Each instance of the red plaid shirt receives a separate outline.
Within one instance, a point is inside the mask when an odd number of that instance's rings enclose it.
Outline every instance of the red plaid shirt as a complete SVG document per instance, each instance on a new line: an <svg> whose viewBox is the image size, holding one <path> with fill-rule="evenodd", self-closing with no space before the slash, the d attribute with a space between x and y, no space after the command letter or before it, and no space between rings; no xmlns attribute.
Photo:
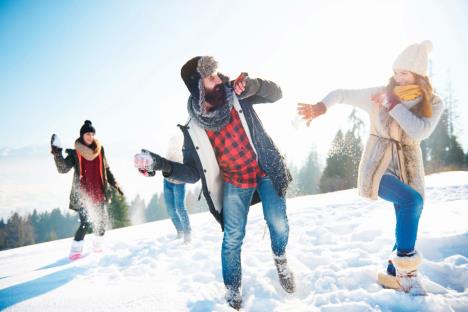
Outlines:
<svg viewBox="0 0 468 312"><path fill-rule="evenodd" d="M256 155L250 143L247 135L236 110L232 107L231 114L231 122L218 132L210 131L206 131L214 150L220 168L223 173L224 181L241 188L253 188L257 186L257 176L261 177L266 175L260 168L256 158Z"/></svg>

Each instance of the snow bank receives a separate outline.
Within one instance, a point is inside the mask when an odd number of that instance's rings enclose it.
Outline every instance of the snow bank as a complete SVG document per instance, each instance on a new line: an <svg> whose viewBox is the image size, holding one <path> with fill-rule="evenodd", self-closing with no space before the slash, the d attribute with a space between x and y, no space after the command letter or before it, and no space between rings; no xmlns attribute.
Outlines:
<svg viewBox="0 0 468 312"><path fill-rule="evenodd" d="M250 311L468 311L468 172L454 172L429 176L427 198L420 226L418 248L426 259L421 269L430 295L423 298L417 298L379 287L375 282L377 271L383 270L393 245L394 218L392 205L383 201L370 202L358 198L355 190L351 190L292 199L288 201L288 214L291 228L288 257L298 283L298 291L292 295L286 294L279 285L272 259L269 238L259 205L251 207L247 232L242 254L244 310ZM216 222L208 213L192 215L193 243L185 246L176 238L172 224L167 220L111 231L106 234L107 248L102 254L87 253L83 259L73 262L66 259L71 239L57 241L0 252L0 308L15 311L115 311L119 310L142 311L230 311L224 301L224 287L221 274L220 251L222 235ZM89 249L92 238L90 234L86 242Z"/></svg>

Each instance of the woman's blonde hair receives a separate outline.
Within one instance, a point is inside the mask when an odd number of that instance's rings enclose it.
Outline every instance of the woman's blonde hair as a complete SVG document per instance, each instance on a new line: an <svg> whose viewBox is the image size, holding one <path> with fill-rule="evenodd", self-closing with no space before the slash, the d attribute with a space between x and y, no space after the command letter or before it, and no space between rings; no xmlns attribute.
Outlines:
<svg viewBox="0 0 468 312"><path fill-rule="evenodd" d="M432 100L434 95L433 90L432 84L427 76L422 76L415 73L411 73L415 76L416 83L421 89L423 100L417 107L416 111L420 116L428 118L432 116ZM397 84L396 83L393 77L391 77L387 86L387 91L392 92Z"/></svg>

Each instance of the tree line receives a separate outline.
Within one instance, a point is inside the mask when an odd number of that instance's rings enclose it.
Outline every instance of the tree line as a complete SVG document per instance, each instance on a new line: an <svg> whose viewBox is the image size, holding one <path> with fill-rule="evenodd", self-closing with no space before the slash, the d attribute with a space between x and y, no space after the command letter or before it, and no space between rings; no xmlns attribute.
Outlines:
<svg viewBox="0 0 468 312"><path fill-rule="evenodd" d="M11 215L7 220L0 218L0 250L8 249L55 240L73 236L79 224L79 219L78 214L72 211L68 212L63 212L60 208L56 208L51 211L39 213L35 210L26 216L22 216L16 212ZM126 198L115 191L113 191L111 198L111 202L108 207L109 219L109 228L113 229L154 221L161 220L169 218L166 210L162 193L155 193L147 205L139 195L129 204ZM193 190L188 190L186 194L186 205L190 213L195 213L209 210L206 202L200 198L200 187ZM92 228L90 228L88 233L92 233Z"/></svg>

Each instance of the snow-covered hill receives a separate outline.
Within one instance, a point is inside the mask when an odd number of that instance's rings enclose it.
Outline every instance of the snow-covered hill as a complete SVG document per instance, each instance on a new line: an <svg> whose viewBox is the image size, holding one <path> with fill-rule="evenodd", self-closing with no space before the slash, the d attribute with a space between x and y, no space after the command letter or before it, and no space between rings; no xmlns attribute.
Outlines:
<svg viewBox="0 0 468 312"><path fill-rule="evenodd" d="M428 176L427 199L421 220L418 247L426 259L421 270L431 295L417 298L379 287L375 282L376 273L383 269L393 244L394 222L393 207L384 201L370 202L357 198L356 189L288 200L288 212L291 231L288 255L298 283L298 292L290 296L283 291L278 283L260 207L255 205L250 211L247 233L242 252L244 311L468 311L468 172L453 172ZM230 311L225 302L220 262L221 230L208 212L192 216L193 230L193 243L187 246L175 238L173 227L167 220L111 231L106 234L107 248L103 253L94 254L87 250L87 257L70 263L66 257L71 239L63 240L0 252L0 308L16 311ZM93 236L87 236L88 247Z"/></svg>

